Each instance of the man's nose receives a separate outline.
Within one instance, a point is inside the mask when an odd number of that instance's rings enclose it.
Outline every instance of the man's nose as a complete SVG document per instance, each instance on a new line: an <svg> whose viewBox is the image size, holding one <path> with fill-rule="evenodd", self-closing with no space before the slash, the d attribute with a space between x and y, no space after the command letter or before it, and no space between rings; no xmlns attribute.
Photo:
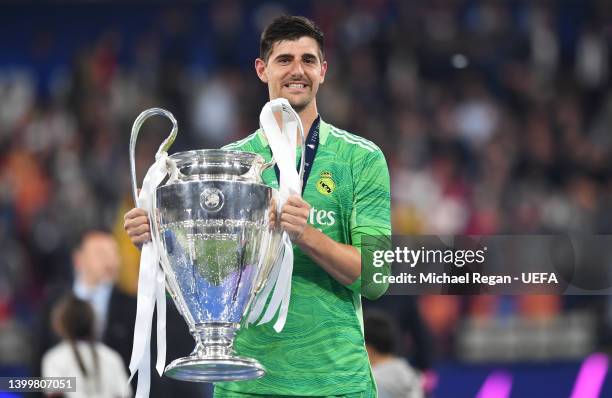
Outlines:
<svg viewBox="0 0 612 398"><path fill-rule="evenodd" d="M304 72L301 61L297 60L295 60L292 64L291 73L292 75L296 75L303 76L304 74Z"/></svg>

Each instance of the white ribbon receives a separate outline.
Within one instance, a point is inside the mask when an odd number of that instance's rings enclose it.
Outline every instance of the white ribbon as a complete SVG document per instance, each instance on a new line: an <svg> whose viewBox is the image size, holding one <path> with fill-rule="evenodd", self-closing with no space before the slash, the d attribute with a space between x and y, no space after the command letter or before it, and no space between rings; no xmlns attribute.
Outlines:
<svg viewBox="0 0 612 398"><path fill-rule="evenodd" d="M277 220L280 220L280 210L292 194L301 194L302 182L296 168L296 144L298 128L302 129L300 118L286 99L280 98L268 102L261 111L260 118L260 123L280 171L278 215ZM273 286L275 287L266 310L258 325L270 322L278 312L278 317L273 328L278 332L282 331L285 324L289 305L291 290L291 279L293 268L293 248L289 235L283 231L282 241L283 249L270 274L267 284L256 299L248 318L248 323L255 323L263 311ZM278 124L275 114L281 112L282 128Z"/></svg>
<svg viewBox="0 0 612 398"><path fill-rule="evenodd" d="M166 152L158 152L155 163L149 169L143 181L143 185L139 194L137 206L147 211L152 234L152 240L143 244L141 255L138 286L137 307L132 354L129 367L131 373L130 381L138 371L138 380L136 398L144 398L149 396L150 386L150 340L151 336L153 312L157 304L157 354L156 371L162 376L165 367L166 351L166 313L165 274L160 267L161 249L155 235L156 190L159 185L168 174L176 175L176 166L168 156Z"/></svg>

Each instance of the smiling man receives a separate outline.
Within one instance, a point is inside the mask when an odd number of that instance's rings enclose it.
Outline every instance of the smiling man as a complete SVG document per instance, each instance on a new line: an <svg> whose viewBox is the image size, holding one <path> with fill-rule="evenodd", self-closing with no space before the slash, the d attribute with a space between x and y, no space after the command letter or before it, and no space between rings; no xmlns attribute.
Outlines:
<svg viewBox="0 0 612 398"><path fill-rule="evenodd" d="M389 174L384 156L379 148L370 141L337 128L323 121L318 114L316 94L326 75L323 33L309 20L303 17L283 16L274 20L263 32L260 44L260 56L255 62L255 69L260 80L268 85L270 99L286 98L299 115L307 135L306 141L305 169L302 195L291 196L281 211L281 225L290 235L294 244L294 266L290 304L286 324L281 334L273 330L273 322L240 330L236 338L235 349L242 355L258 359L266 369L266 375L258 380L215 384L215 397L327 396L356 397L374 397L376 393L364 342L361 312L361 294L372 300L383 294L387 286L361 283L362 267L360 253L363 235L390 235L390 205ZM125 217L125 227L133 242L138 245L151 238L145 212L139 209L132 209ZM228 145L224 149L255 152L270 160L271 151L262 131L258 130L244 139ZM263 173L264 183L278 189L278 170L269 169Z"/></svg>

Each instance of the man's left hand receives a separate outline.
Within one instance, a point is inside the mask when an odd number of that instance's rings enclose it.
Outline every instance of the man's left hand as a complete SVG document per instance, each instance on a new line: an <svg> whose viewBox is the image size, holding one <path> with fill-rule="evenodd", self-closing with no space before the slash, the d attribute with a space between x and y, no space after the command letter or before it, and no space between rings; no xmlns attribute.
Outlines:
<svg viewBox="0 0 612 398"><path fill-rule="evenodd" d="M281 210L281 215L280 219L282 228L288 233L292 241L297 244L302 236L307 226L307 222L311 206L298 195L291 195Z"/></svg>

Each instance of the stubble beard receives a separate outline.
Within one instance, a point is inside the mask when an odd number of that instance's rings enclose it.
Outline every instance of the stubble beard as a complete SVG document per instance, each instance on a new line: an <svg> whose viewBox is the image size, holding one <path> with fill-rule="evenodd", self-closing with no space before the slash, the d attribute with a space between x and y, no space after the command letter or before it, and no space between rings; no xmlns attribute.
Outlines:
<svg viewBox="0 0 612 398"><path fill-rule="evenodd" d="M312 101L312 99L307 99L300 101L296 102L289 100L289 102L292 108L298 113L300 113L305 110Z"/></svg>

